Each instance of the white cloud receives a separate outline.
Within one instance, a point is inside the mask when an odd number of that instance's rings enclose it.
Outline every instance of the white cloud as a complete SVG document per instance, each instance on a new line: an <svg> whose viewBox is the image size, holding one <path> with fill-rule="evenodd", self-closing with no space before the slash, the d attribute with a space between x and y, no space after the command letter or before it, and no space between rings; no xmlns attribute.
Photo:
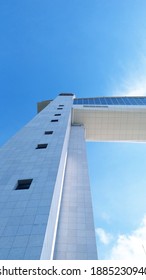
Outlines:
<svg viewBox="0 0 146 280"><path fill-rule="evenodd" d="M146 80L143 78L138 77L136 78L132 81L132 80L128 82L129 81L125 82L125 85L123 90L116 91L116 95L121 96L145 96L146 94Z"/></svg>
<svg viewBox="0 0 146 280"><path fill-rule="evenodd" d="M107 245L111 242L112 238L112 235L108 233L106 233L104 229L100 228L96 228L96 233L98 236L100 240L103 244Z"/></svg>
<svg viewBox="0 0 146 280"><path fill-rule="evenodd" d="M134 259L146 259L146 217L145 215L142 221L142 222L138 228L130 234L128 235L119 235L117 239L110 252L110 256L109 259L121 260L122 259L124 260L129 259L133 260Z"/></svg>
<svg viewBox="0 0 146 280"><path fill-rule="evenodd" d="M114 89L113 94L115 96L146 96L146 57L141 53L140 52L136 60L136 57L131 64L127 65L120 65L121 69L123 73L121 76L120 81L114 85Z"/></svg>

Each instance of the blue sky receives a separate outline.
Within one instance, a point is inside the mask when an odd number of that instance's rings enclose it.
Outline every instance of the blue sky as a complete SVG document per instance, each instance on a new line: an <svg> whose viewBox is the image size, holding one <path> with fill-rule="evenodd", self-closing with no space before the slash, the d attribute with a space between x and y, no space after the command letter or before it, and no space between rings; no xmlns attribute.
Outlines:
<svg viewBox="0 0 146 280"><path fill-rule="evenodd" d="M52 99L61 92L73 92L78 97L126 95L146 95L146 14L146 0L40 0L27 0L23 1L17 0L0 0L0 98L1 102L0 119L0 146L36 114L36 103L43 100ZM99 257L100 259L141 258L146 258L143 247L146 248L146 206L145 202L146 192L146 176L145 172L146 160L146 144L114 143L87 143L87 150L89 165L97 241Z"/></svg>

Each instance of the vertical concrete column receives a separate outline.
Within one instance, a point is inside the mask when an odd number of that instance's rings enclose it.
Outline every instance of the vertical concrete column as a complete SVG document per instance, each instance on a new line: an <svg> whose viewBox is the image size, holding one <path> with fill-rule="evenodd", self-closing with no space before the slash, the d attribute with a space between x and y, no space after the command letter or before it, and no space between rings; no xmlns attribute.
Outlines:
<svg viewBox="0 0 146 280"><path fill-rule="evenodd" d="M64 182L62 199L60 211L58 227L55 248L54 255L54 259L69 259L85 259L83 260L97 259L97 255L94 226L93 217L92 205L89 180L88 171L84 133L84 126L72 126L70 136L68 154Z"/></svg>
<svg viewBox="0 0 146 280"><path fill-rule="evenodd" d="M1 164L0 177L0 259L11 259L15 260L19 259L51 259L54 251L54 246L55 242L62 191L70 132L71 118L72 96L62 96L57 97L42 111L27 124L0 149L0 160ZM18 188L20 181L21 183L20 188Z"/></svg>

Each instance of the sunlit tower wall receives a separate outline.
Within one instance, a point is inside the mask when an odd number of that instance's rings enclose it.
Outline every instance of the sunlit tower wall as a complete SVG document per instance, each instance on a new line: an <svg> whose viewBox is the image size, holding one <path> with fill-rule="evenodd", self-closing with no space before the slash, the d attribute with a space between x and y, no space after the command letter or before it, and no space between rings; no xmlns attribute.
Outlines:
<svg viewBox="0 0 146 280"><path fill-rule="evenodd" d="M61 94L51 101L43 101L38 104L38 109L39 113L0 149L1 170L0 175L0 259L76 259L97 259L97 255L91 196L86 153L85 141L123 141L146 142L146 97L115 97L75 98L74 94L65 94Z"/></svg>
<svg viewBox="0 0 146 280"><path fill-rule="evenodd" d="M71 122L72 107L74 94L61 94L52 101L40 104L39 109L41 105L49 103L39 114L25 126L1 148L0 153L1 166L0 179L0 189L1 193L0 200L0 259L93 259L97 258L91 199L87 166L83 126L72 127ZM61 223L64 227L59 228Z"/></svg>

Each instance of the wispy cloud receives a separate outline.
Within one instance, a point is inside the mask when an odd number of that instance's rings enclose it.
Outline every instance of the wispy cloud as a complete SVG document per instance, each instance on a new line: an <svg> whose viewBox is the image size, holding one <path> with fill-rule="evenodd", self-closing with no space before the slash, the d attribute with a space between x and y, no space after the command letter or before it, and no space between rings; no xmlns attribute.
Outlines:
<svg viewBox="0 0 146 280"><path fill-rule="evenodd" d="M104 229L100 228L96 228L96 233L98 236L100 240L100 243L101 241L104 245L108 245L110 243L112 239L112 235L111 234L106 232Z"/></svg>
<svg viewBox="0 0 146 280"><path fill-rule="evenodd" d="M117 82L113 81L114 85L113 91L113 95L120 96L146 96L146 57L141 53L139 53L138 57L129 64L125 65L121 64L120 66L121 70L121 76L119 81Z"/></svg>
<svg viewBox="0 0 146 280"><path fill-rule="evenodd" d="M123 89L120 89L116 91L115 95L122 96L145 96L146 94L146 77L145 79L141 77L141 78L139 77L138 79L138 77L132 81L125 81L123 85Z"/></svg>
<svg viewBox="0 0 146 280"><path fill-rule="evenodd" d="M101 217L106 223L110 224L111 220L111 219L108 213L107 212L103 212L101 213Z"/></svg>
<svg viewBox="0 0 146 280"><path fill-rule="evenodd" d="M146 259L146 215L145 215L142 221L142 222L138 228L130 234L126 235L127 234L119 235L118 237L110 252L110 256L109 259L121 260L122 258L123 260L130 259Z"/></svg>

